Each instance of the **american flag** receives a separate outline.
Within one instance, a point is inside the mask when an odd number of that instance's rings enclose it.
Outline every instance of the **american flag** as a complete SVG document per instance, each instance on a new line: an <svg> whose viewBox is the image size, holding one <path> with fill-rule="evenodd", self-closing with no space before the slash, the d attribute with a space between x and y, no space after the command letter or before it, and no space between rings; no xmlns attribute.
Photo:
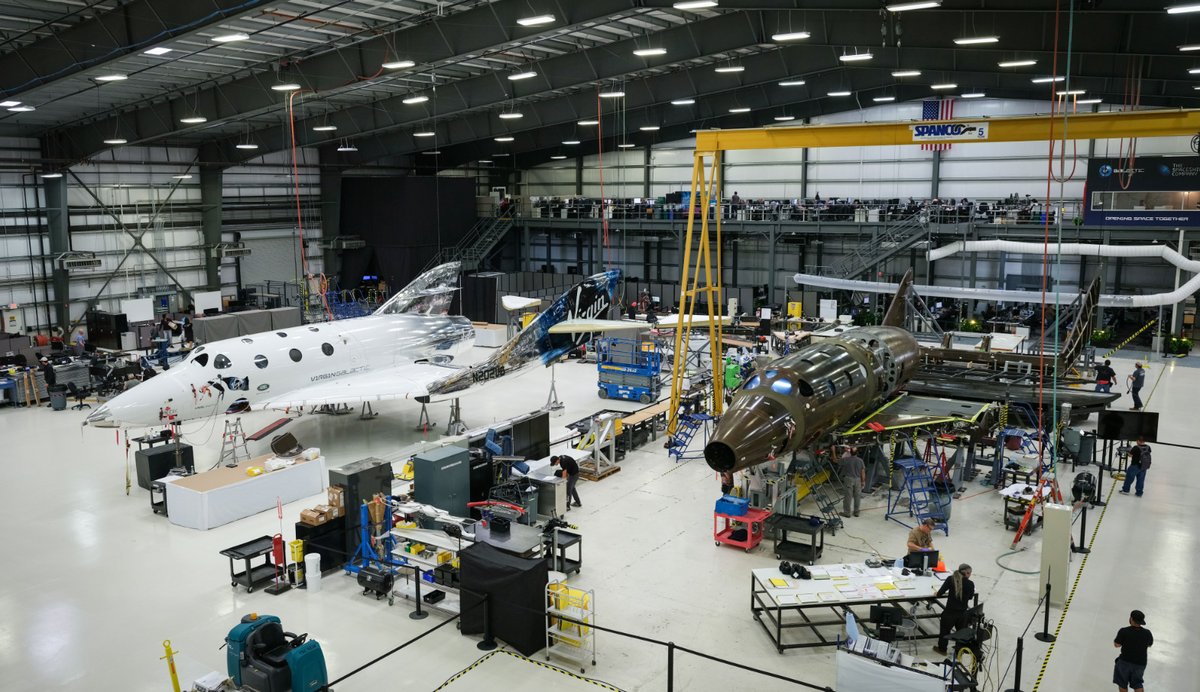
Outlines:
<svg viewBox="0 0 1200 692"><path fill-rule="evenodd" d="M922 120L949 120L953 118L954 104L954 98L945 98L938 100L927 100L922 102ZM920 146L922 150L942 151L949 150L951 146L949 142L940 143L925 143Z"/></svg>

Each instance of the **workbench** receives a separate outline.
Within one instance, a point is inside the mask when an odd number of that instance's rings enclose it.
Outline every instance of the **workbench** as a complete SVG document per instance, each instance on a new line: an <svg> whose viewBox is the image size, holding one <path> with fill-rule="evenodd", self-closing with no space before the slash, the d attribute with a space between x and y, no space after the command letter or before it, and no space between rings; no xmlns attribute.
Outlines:
<svg viewBox="0 0 1200 692"><path fill-rule="evenodd" d="M943 580L935 576L903 576L901 568L869 568L862 564L817 565L810 569L815 578L809 580L797 579L782 573L777 567L752 569L750 598L752 614L770 637L780 654L789 649L834 646L845 636L845 612L850 611L860 623L868 622L870 605L907 606L915 607L916 612L905 616L918 620L933 621L931 634L918 627L914 639L936 639L939 619L944 608L944 598L935 595ZM780 580L783 586L775 586L771 580Z"/></svg>
<svg viewBox="0 0 1200 692"><path fill-rule="evenodd" d="M486 543L498 549L520 557L537 557L541 555L543 543L542 531L523 524L511 522L509 534L492 534L490 526L486 527L476 525L473 541Z"/></svg>
<svg viewBox="0 0 1200 692"><path fill-rule="evenodd" d="M263 466L271 454L240 462L236 467L219 466L208 471L185 477L165 476L169 522L193 529L207 530L275 507L277 502L287 503L315 495L324 491L328 484L324 456L310 461L298 460L293 465L254 476L247 475L247 470L254 466Z"/></svg>

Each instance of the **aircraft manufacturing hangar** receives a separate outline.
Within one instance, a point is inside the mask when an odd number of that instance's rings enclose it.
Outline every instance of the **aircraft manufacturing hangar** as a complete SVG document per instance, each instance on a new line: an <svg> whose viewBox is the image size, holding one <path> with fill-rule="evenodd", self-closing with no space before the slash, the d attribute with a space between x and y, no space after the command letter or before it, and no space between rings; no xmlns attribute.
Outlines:
<svg viewBox="0 0 1200 692"><path fill-rule="evenodd" d="M1200 279L1200 4L1183 0L76 0L8 0L0 11L0 475L11 530L0 600L0 677L8 690L633 690L1027 691L1195 689L1200 663L1179 648L1200 608L1185 592L1200 553L1200 473L1187 460L1200 443L1190 418L1200 371L1191 354Z"/></svg>

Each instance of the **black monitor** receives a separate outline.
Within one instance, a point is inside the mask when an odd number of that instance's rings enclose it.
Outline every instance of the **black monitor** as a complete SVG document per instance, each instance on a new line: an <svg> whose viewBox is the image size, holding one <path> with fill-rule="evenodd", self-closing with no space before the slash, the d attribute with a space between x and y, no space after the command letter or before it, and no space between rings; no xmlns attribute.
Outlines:
<svg viewBox="0 0 1200 692"><path fill-rule="evenodd" d="M1097 427L1097 437L1101 439L1110 440L1133 441L1140 437L1144 438L1148 442L1156 442L1157 438L1159 413L1155 412L1114 411L1108 410L1099 412Z"/></svg>
<svg viewBox="0 0 1200 692"><path fill-rule="evenodd" d="M903 623L905 612L900 608L894 606L872 605L869 612L870 621L876 625L885 626L900 627Z"/></svg>
<svg viewBox="0 0 1200 692"><path fill-rule="evenodd" d="M912 569L920 569L927 570L936 567L939 561L939 552L936 550L912 552L905 556L903 563L904 567Z"/></svg>

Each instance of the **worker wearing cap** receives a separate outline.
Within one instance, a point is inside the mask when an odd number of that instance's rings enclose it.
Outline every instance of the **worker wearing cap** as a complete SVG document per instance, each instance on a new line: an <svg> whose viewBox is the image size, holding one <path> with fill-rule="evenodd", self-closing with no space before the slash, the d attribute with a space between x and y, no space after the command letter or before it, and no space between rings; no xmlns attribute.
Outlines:
<svg viewBox="0 0 1200 692"><path fill-rule="evenodd" d="M1143 692L1143 674L1146 667L1148 650L1153 644L1153 637L1150 631L1144 627L1145 623L1144 612L1134 609L1129 616L1129 626L1121 628L1114 639L1114 647L1122 649L1115 662L1113 681L1122 692L1132 688L1137 692Z"/></svg>
<svg viewBox="0 0 1200 692"><path fill-rule="evenodd" d="M1129 388L1134 404L1132 410L1136 411L1143 409L1143 403L1139 394L1144 385L1145 379L1145 370L1141 363L1135 363L1135 367L1134 371L1128 378Z"/></svg>
<svg viewBox="0 0 1200 692"><path fill-rule="evenodd" d="M932 551L934 548L932 540L932 531L936 523L933 518L926 518L916 527L911 530L908 536L907 543L907 552L910 553Z"/></svg>

